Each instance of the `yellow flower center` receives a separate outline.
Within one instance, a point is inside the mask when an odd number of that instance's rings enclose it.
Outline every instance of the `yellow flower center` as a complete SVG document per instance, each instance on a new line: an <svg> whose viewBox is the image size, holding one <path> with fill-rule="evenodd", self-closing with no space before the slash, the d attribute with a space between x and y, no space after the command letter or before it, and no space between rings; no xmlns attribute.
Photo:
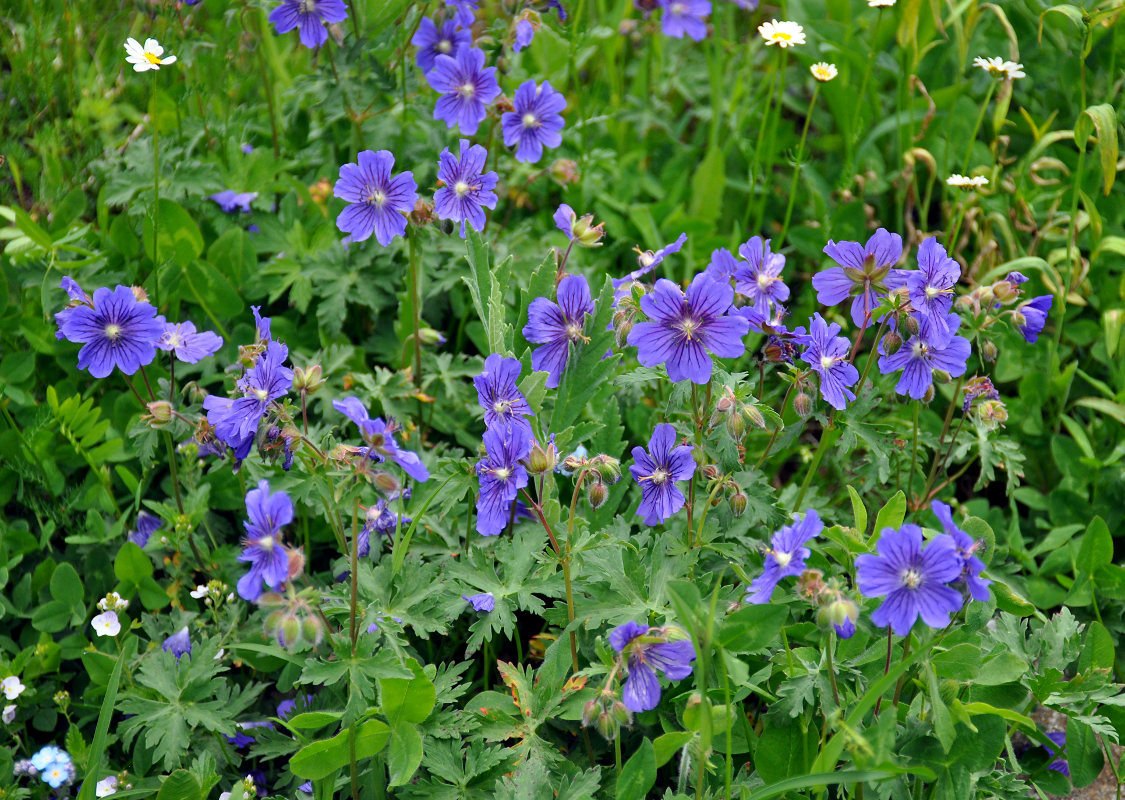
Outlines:
<svg viewBox="0 0 1125 800"><path fill-rule="evenodd" d="M776 31L774 34L774 39L780 41L791 41L793 37L789 34L781 31Z"/></svg>
<svg viewBox="0 0 1125 800"><path fill-rule="evenodd" d="M159 57L153 54L146 51L143 54L147 61L152 64L156 65L160 65L162 61Z"/></svg>

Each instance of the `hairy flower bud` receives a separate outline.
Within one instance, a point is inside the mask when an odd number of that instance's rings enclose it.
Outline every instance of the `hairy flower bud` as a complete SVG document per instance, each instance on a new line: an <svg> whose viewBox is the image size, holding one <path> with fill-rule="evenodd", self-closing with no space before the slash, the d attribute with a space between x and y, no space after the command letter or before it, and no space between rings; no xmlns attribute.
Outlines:
<svg viewBox="0 0 1125 800"><path fill-rule="evenodd" d="M604 236L604 222L593 225L593 214L587 214L573 221L572 232L575 243L582 247L596 247L601 246L601 240Z"/></svg>
<svg viewBox="0 0 1125 800"><path fill-rule="evenodd" d="M314 646L318 645L323 640L324 634L324 627L322 622L316 615L310 615L305 617L301 624L301 634L304 640Z"/></svg>
<svg viewBox="0 0 1125 800"><path fill-rule="evenodd" d="M727 417L726 424L727 431L731 438L740 442L745 434L746 428L745 420L741 414L736 413Z"/></svg>
<svg viewBox="0 0 1125 800"><path fill-rule="evenodd" d="M742 412L748 421L759 429L765 429L766 425L765 418L757 406L753 405L743 405Z"/></svg>
<svg viewBox="0 0 1125 800"><path fill-rule="evenodd" d="M615 700L610 708L610 712L618 724L623 726L632 724L632 714L621 700Z"/></svg>
<svg viewBox="0 0 1125 800"><path fill-rule="evenodd" d="M593 459L593 463L596 468L601 479L611 484L616 484L622 477L621 465L619 460L605 454L600 454Z"/></svg>
<svg viewBox="0 0 1125 800"><path fill-rule="evenodd" d="M912 315L908 315L903 321L903 326L911 336L917 336L920 332L920 324L917 318Z"/></svg>
<svg viewBox="0 0 1125 800"><path fill-rule="evenodd" d="M811 415L813 408L813 399L806 393L802 390L794 397L793 404L794 409L799 416L806 418Z"/></svg>
<svg viewBox="0 0 1125 800"><path fill-rule="evenodd" d="M608 490L604 483L599 480L590 484L587 490L587 499L592 509L598 509L606 502L608 495Z"/></svg>
<svg viewBox="0 0 1125 800"><path fill-rule="evenodd" d="M286 548L288 560L288 580L291 580L300 575L304 570L306 559L302 549L298 548Z"/></svg>
<svg viewBox="0 0 1125 800"><path fill-rule="evenodd" d="M553 441L548 441L546 446L536 442L530 453L526 462L528 472L536 475L555 470L558 459L558 452Z"/></svg>
<svg viewBox="0 0 1125 800"><path fill-rule="evenodd" d="M951 381L951 376L948 371L936 368L932 370L933 379L935 383L946 384Z"/></svg>
<svg viewBox="0 0 1125 800"><path fill-rule="evenodd" d="M921 399L922 403L927 404L931 403L935 395L935 390L932 384L927 387L926 391Z"/></svg>
<svg viewBox="0 0 1125 800"><path fill-rule="evenodd" d="M578 165L574 160L560 158L553 163L550 169L551 176L559 183L564 186L577 182L579 178Z"/></svg>
<svg viewBox="0 0 1125 800"><path fill-rule="evenodd" d="M616 720L609 712L604 711L597 717L597 728L604 738L611 741L616 738L619 732L619 725Z"/></svg>
<svg viewBox="0 0 1125 800"><path fill-rule="evenodd" d="M294 646L300 640L301 634L301 621L297 616L284 613L277 627L276 637L280 646L287 648Z"/></svg>
<svg viewBox="0 0 1125 800"><path fill-rule="evenodd" d="M985 340L981 345L981 356L990 363L995 362L998 355L998 349L995 343L990 340Z"/></svg>
<svg viewBox="0 0 1125 800"><path fill-rule="evenodd" d="M719 397L715 404L715 411L720 414L727 414L733 412L736 406L736 401L733 394L727 394Z"/></svg>
<svg viewBox="0 0 1125 800"><path fill-rule="evenodd" d="M146 407L149 412L145 417L153 427L159 427L171 421L173 413L173 407L169 402L161 400L148 403Z"/></svg>
<svg viewBox="0 0 1125 800"><path fill-rule="evenodd" d="M432 347L437 345L446 343L446 337L436 330L428 327L423 327L419 329L419 340L423 345Z"/></svg>
<svg viewBox="0 0 1125 800"><path fill-rule="evenodd" d="M890 331L884 335L882 342L883 351L888 355L892 355L902 348L903 341L900 335L894 331Z"/></svg>
<svg viewBox="0 0 1125 800"><path fill-rule="evenodd" d="M728 503L733 514L737 518L742 516L746 511L748 504L748 496L740 490L738 490L728 498Z"/></svg>
<svg viewBox="0 0 1125 800"><path fill-rule="evenodd" d="M322 366L315 364L306 368L296 367L293 368L293 383L292 387L294 391L308 395L314 394L327 383L323 377Z"/></svg>
<svg viewBox="0 0 1125 800"><path fill-rule="evenodd" d="M721 473L718 466L714 464L706 464L701 467L701 471L706 480L711 481L717 479Z"/></svg>
<svg viewBox="0 0 1125 800"><path fill-rule="evenodd" d="M581 719L583 727L588 727L594 722L595 718L599 711L599 705L597 701L592 699L587 702L584 707Z"/></svg>

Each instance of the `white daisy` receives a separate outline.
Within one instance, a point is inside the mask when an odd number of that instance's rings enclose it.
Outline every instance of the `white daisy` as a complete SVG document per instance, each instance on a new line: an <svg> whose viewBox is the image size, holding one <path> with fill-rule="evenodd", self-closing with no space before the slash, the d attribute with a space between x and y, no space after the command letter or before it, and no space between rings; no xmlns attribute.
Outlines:
<svg viewBox="0 0 1125 800"><path fill-rule="evenodd" d="M118 777L111 775L96 783L95 794L97 798L106 797L115 793L118 787Z"/></svg>
<svg viewBox="0 0 1125 800"><path fill-rule="evenodd" d="M8 700L15 700L26 688L16 676L7 676L0 683L0 688L2 688L4 695Z"/></svg>
<svg viewBox="0 0 1125 800"><path fill-rule="evenodd" d="M806 43L805 35L802 26L795 22L771 20L758 26L758 32L766 41L767 46L776 44L783 49L788 47Z"/></svg>
<svg viewBox="0 0 1125 800"><path fill-rule="evenodd" d="M121 625L116 613L112 609L94 617L91 624L98 636L116 636L121 630Z"/></svg>
<svg viewBox="0 0 1125 800"><path fill-rule="evenodd" d="M989 180L983 176L975 176L971 177L959 174L952 174L946 181L947 185L953 187L967 189L980 188L988 184Z"/></svg>
<svg viewBox="0 0 1125 800"><path fill-rule="evenodd" d="M873 8L884 7L893 7L897 0L867 0L868 6Z"/></svg>
<svg viewBox="0 0 1125 800"><path fill-rule="evenodd" d="M974 65L988 72L993 78L1010 80L1027 77L1023 71L1023 65L1015 62L1005 60L999 57L990 57L986 59L978 56L974 60Z"/></svg>
<svg viewBox="0 0 1125 800"><path fill-rule="evenodd" d="M810 72L817 81L826 82L833 80L838 74L837 67L833 64L826 62L817 62L810 66Z"/></svg>
<svg viewBox="0 0 1125 800"><path fill-rule="evenodd" d="M136 40L130 37L124 45L127 53L127 63L132 64L135 71L140 72L151 70L157 70L163 65L168 65L176 62L177 57L173 55L163 57L164 49L154 38L147 38L143 46Z"/></svg>

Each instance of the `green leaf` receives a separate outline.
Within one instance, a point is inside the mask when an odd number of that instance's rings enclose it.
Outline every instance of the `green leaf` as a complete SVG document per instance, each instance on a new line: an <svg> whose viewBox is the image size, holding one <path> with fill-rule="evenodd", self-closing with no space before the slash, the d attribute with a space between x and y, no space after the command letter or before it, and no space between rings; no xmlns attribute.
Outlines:
<svg viewBox="0 0 1125 800"><path fill-rule="evenodd" d="M10 210L14 213L14 220L18 228L37 245L45 250L51 250L53 246L53 241L50 235L42 228L21 208L13 205Z"/></svg>
<svg viewBox="0 0 1125 800"><path fill-rule="evenodd" d="M1088 526L1081 543L1076 561L1076 567L1080 570L1092 575L1099 567L1113 563L1114 552L1113 539L1106 523L1100 516L1095 516Z"/></svg>
<svg viewBox="0 0 1125 800"><path fill-rule="evenodd" d="M873 532L873 538L872 545L879 538L883 529L888 528L899 528L903 523L907 506L905 494L900 489L879 511L876 517Z"/></svg>
<svg viewBox="0 0 1125 800"><path fill-rule="evenodd" d="M201 793L201 789L196 779L187 769L177 769L166 778L157 795L155 800L199 800Z"/></svg>
<svg viewBox="0 0 1125 800"><path fill-rule="evenodd" d="M412 679L386 678L378 679L382 713L397 731L400 722L420 723L428 717L436 702L436 692L435 687L416 660L411 658L406 661L407 667L415 673Z"/></svg>
<svg viewBox="0 0 1125 800"><path fill-rule="evenodd" d="M656 768L662 767L684 746L691 740L695 733L688 731L676 731L664 734L656 738L653 743L655 754L655 764Z"/></svg>
<svg viewBox="0 0 1125 800"><path fill-rule="evenodd" d="M809 774L786 779L765 787L745 796L745 800L770 800L790 792L830 785L873 782L884 780L898 774L914 774L927 781L933 781L935 776L932 770L924 767L902 768L898 773L888 770L844 770L828 773Z"/></svg>
<svg viewBox="0 0 1125 800"><path fill-rule="evenodd" d="M1113 418L1125 426L1125 405L1107 399L1091 397L1087 397L1075 401L1075 405L1091 408Z"/></svg>
<svg viewBox="0 0 1125 800"><path fill-rule="evenodd" d="M628 760L623 767L616 783L616 800L643 800L654 785L656 780L656 757L653 745L649 739L645 738L638 749Z"/></svg>
<svg viewBox="0 0 1125 800"><path fill-rule="evenodd" d="M1103 193L1108 196L1112 188L1116 174L1116 166L1119 154L1116 113L1112 105L1106 103L1088 107L1079 115L1074 128L1075 142L1081 150L1085 151L1086 142L1091 133L1096 131L1098 153L1103 175Z"/></svg>
<svg viewBox="0 0 1125 800"><path fill-rule="evenodd" d="M181 267L185 267L203 252L204 240L199 228L192 217L183 207L168 199L161 199L157 205L158 217L158 230L154 231L153 215L146 216L143 233L144 250L149 259L159 264L172 260ZM154 252L154 234L157 240Z"/></svg>
<svg viewBox="0 0 1125 800"><path fill-rule="evenodd" d="M809 762L816 750L818 739L816 727L810 724L807 729L803 729L800 720L793 720L787 725L778 724L781 720L777 720L765 728L758 742L755 754L755 765L760 775L769 785L792 777L808 774Z"/></svg>
<svg viewBox="0 0 1125 800"><path fill-rule="evenodd" d="M294 716L286 721L289 727L299 730L314 730L339 721L343 714L342 712L322 712L305 712Z"/></svg>
<svg viewBox="0 0 1125 800"><path fill-rule="evenodd" d="M1079 670L1096 669L1109 670L1113 668L1115 660L1115 649L1112 636L1104 625L1096 621L1092 621L1088 623L1085 642L1079 658Z"/></svg>
<svg viewBox="0 0 1125 800"><path fill-rule="evenodd" d="M119 655L107 687L99 713L94 735L90 748L86 775L78 795L78 800L92 800L95 794L95 785L100 778L96 777L101 774L101 763L106 744L108 729L116 702L123 669L124 657Z"/></svg>
<svg viewBox="0 0 1125 800"><path fill-rule="evenodd" d="M726 167L723 147L714 142L708 149L705 156L696 169L692 179L691 214L713 225L720 212L723 192L726 182Z"/></svg>
<svg viewBox="0 0 1125 800"><path fill-rule="evenodd" d="M350 728L327 740L314 742L302 748L293 757L290 762L290 769L296 776L309 780L318 780L328 777L350 763L351 756L350 737L357 728ZM391 735L391 729L380 720L368 720L359 726L355 738L355 753L357 759L372 757L386 746Z"/></svg>
<svg viewBox="0 0 1125 800"><path fill-rule="evenodd" d="M75 568L67 562L59 564L52 574L50 582L50 590L52 597L56 600L67 604L72 608L77 607L81 609L84 605L84 586Z"/></svg>
<svg viewBox="0 0 1125 800"><path fill-rule="evenodd" d="M932 664L927 664L924 670L926 674L928 688L933 715L934 730L944 752L948 754L953 744L955 736L954 724L948 708L942 699L936 670Z"/></svg>
<svg viewBox="0 0 1125 800"><path fill-rule="evenodd" d="M718 642L723 648L733 652L752 652L767 646L779 636L782 627L788 617L787 606L776 604L746 606L728 617L723 621L718 634Z"/></svg>
<svg viewBox="0 0 1125 800"><path fill-rule="evenodd" d="M619 356L604 357L613 345L614 333L608 329L613 315L613 281L607 276L597 301L594 315L586 320L585 333L591 340L581 345L568 361L568 367L564 372L556 394L556 404L550 420L550 429L561 432L577 421L589 402L600 392L612 392L613 385L610 377L616 368Z"/></svg>
<svg viewBox="0 0 1125 800"><path fill-rule="evenodd" d="M139 584L143 578L151 577L154 571L151 561L139 546L132 542L126 542L121 547L114 562L114 572L118 580Z"/></svg>
<svg viewBox="0 0 1125 800"><path fill-rule="evenodd" d="M404 720L395 725L388 752L388 764L390 779L389 786L394 787L403 785L411 779L419 767L423 754L423 746L422 739L415 726Z"/></svg>
<svg viewBox="0 0 1125 800"><path fill-rule="evenodd" d="M856 529L860 536L866 536L866 531L868 519L868 513L858 493L852 485L848 484L846 488L849 494L853 511L853 515Z"/></svg>
<svg viewBox="0 0 1125 800"><path fill-rule="evenodd" d="M1092 784L1098 777L1104 766L1104 755L1095 733L1088 725L1071 717L1067 722L1066 739L1066 756L1074 789L1079 789Z"/></svg>
<svg viewBox="0 0 1125 800"><path fill-rule="evenodd" d="M985 686L999 685L1019 680L1028 671L1028 665L1026 661L1014 653L1008 652L1002 652L983 663L978 672L970 681L975 684Z"/></svg>

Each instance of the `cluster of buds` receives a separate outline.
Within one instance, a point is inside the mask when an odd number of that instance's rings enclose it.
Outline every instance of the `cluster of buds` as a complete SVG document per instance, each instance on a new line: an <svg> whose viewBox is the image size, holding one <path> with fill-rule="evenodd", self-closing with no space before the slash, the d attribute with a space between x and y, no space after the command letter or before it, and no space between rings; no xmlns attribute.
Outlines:
<svg viewBox="0 0 1125 800"><path fill-rule="evenodd" d="M70 704L70 695L68 691L64 690L58 690L53 696L53 701L59 709L60 713L66 715L68 709Z"/></svg>
<svg viewBox="0 0 1125 800"><path fill-rule="evenodd" d="M409 215L410 222L417 226L424 226L433 222L435 218L434 211L435 210L433 202L419 198L416 202L414 207Z"/></svg>
<svg viewBox="0 0 1125 800"><path fill-rule="evenodd" d="M605 454L599 454L592 457L587 456L585 448L579 447L576 451L565 458L559 471L568 476L577 474L577 483L586 485L586 497L592 509L601 508L608 498L608 485L616 484L623 477L619 459Z"/></svg>
<svg viewBox="0 0 1125 800"><path fill-rule="evenodd" d="M307 367L294 366L293 371L293 380L292 387L294 391L302 395L311 396L321 389L326 383L321 365L314 364Z"/></svg>
<svg viewBox="0 0 1125 800"><path fill-rule="evenodd" d="M550 169L550 173L553 179L564 187L570 184L577 183L579 178L578 165L574 160L561 158L553 163Z"/></svg>
<svg viewBox="0 0 1125 800"><path fill-rule="evenodd" d="M1008 413L1005 405L999 398L999 394L988 377L976 377L967 382L963 390L964 396L962 407L963 412L983 426L986 430L994 430L1008 420Z"/></svg>
<svg viewBox="0 0 1125 800"><path fill-rule="evenodd" d="M632 714L619 697L616 691L609 689L608 685L601 690L596 698L588 701L584 707L582 717L582 723L584 727L595 725L604 738L611 741L615 739L623 726L630 726L632 722Z"/></svg>
<svg viewBox="0 0 1125 800"><path fill-rule="evenodd" d="M761 429L766 428L766 421L756 404L751 400L739 398L730 386L723 386L723 392L716 401L710 420L710 426L715 429L720 423L724 425L731 438L740 442L744 436L749 424Z"/></svg>
<svg viewBox="0 0 1125 800"><path fill-rule="evenodd" d="M558 451L552 434L545 445L536 441L526 461L526 469L529 474L537 475L552 471L556 468L558 461Z"/></svg>
<svg viewBox="0 0 1125 800"><path fill-rule="evenodd" d="M123 598L115 591L110 591L106 596L97 602L97 608L101 611L123 611L127 609L129 605L129 601Z"/></svg>
<svg viewBox="0 0 1125 800"><path fill-rule="evenodd" d="M724 494L733 515L738 518L746 511L748 504L748 496L737 483L726 475L722 474L718 466L713 464L703 464L700 471L707 482L707 490L711 507L718 506L722 501Z"/></svg>
<svg viewBox="0 0 1125 800"><path fill-rule="evenodd" d="M202 599L205 605L218 607L223 602L232 602L234 599L234 595L229 586L221 581L213 579L206 584L197 585L195 589L190 592L190 596L196 599Z"/></svg>
<svg viewBox="0 0 1125 800"><path fill-rule="evenodd" d="M287 472L291 468L297 445L301 438L301 434L293 424L287 423L282 427L278 425L271 425L266 430L265 436L260 438L258 442L258 451L263 460L275 462L278 458L282 458L282 468Z"/></svg>
<svg viewBox="0 0 1125 800"><path fill-rule="evenodd" d="M313 203L321 207L322 213L327 214L327 203L332 196L333 188L333 184L326 178L321 178L317 181L308 187L310 196Z"/></svg>
<svg viewBox="0 0 1125 800"><path fill-rule="evenodd" d="M825 581L822 571L807 568L798 578L797 587L798 594L817 609L816 619L819 626L825 630L833 629L840 638L849 638L855 633L855 623L859 615L859 606L847 593L839 581L835 577Z"/></svg>
<svg viewBox="0 0 1125 800"><path fill-rule="evenodd" d="M306 595L307 591L299 594L291 592L287 595L272 592L264 593L258 602L263 608L274 609L267 615L264 625L266 635L275 639L282 648L297 648L302 642L314 647L323 640L325 631L323 622L312 606L316 599Z"/></svg>

